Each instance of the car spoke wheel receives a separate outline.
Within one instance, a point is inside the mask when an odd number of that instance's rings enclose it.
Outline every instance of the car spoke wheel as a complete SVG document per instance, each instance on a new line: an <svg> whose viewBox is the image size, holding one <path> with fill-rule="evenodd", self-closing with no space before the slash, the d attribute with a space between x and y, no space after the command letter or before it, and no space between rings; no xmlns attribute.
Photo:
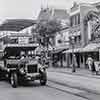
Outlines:
<svg viewBox="0 0 100 100"><path fill-rule="evenodd" d="M18 86L18 80L17 73L13 72L12 74L11 72L11 76L10 79L12 87L15 88Z"/></svg>

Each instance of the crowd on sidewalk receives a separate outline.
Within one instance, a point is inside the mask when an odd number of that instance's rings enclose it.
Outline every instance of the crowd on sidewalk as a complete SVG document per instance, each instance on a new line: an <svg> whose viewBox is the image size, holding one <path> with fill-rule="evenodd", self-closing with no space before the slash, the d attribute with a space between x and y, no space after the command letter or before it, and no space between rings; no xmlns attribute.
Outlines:
<svg viewBox="0 0 100 100"><path fill-rule="evenodd" d="M98 61L94 61L94 59L90 56L88 56L86 63L87 64L89 69L92 73L93 75L95 73L97 76L100 70L100 62Z"/></svg>
<svg viewBox="0 0 100 100"><path fill-rule="evenodd" d="M66 67L62 66L64 67L57 65L59 66L55 65L57 66L52 66L53 69L54 67L57 72L58 70L60 71L64 71L67 70L66 71L71 73L72 71L73 73L73 65L76 71L74 72L79 73L83 73L84 71L86 75L86 73L93 75L99 75L100 73L100 61L96 61L89 55L86 62L86 67L84 67L84 68L80 66L81 67L77 67L78 64L75 63L77 63L75 59L74 62L74 64L70 67ZM50 67L51 67L51 66L50 65ZM65 69L65 68L66 68L67 69Z"/></svg>

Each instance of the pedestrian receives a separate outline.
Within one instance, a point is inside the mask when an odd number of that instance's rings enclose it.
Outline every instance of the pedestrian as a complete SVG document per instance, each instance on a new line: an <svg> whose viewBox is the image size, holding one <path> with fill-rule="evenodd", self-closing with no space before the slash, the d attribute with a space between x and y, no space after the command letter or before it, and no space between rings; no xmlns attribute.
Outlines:
<svg viewBox="0 0 100 100"><path fill-rule="evenodd" d="M76 69L78 66L77 60L75 54L73 56L73 62Z"/></svg>
<svg viewBox="0 0 100 100"><path fill-rule="evenodd" d="M92 73L96 72L94 61L92 57L90 56L89 56L86 63L88 64L89 69Z"/></svg>
<svg viewBox="0 0 100 100"><path fill-rule="evenodd" d="M100 68L100 62L98 61L96 61L94 62L96 71L96 75L98 75Z"/></svg>

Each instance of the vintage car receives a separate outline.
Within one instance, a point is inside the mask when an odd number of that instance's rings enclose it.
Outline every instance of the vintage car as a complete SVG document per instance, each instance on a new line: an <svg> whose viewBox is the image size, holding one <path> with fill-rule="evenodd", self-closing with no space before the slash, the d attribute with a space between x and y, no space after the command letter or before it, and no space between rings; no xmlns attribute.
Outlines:
<svg viewBox="0 0 100 100"><path fill-rule="evenodd" d="M25 83L26 81L30 81L39 80L41 85L46 85L47 80L47 76L46 69L45 65L42 65L40 61L38 59L37 60L35 56L31 55L31 52L29 56L28 54L29 50L30 52L34 50L33 47L34 46L17 46L13 45L15 46L8 46L5 48L3 56L1 60L0 61L0 77L4 76L8 78L12 86L12 87L16 88L20 83ZM26 52L22 55L21 56L21 52Z"/></svg>

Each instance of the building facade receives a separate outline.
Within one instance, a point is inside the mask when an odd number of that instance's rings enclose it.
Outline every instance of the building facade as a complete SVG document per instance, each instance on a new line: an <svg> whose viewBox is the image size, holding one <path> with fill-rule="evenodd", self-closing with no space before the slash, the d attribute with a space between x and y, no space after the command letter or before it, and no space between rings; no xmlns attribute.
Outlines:
<svg viewBox="0 0 100 100"><path fill-rule="evenodd" d="M86 61L89 54L92 54L90 53L94 51L90 50L90 45L88 45L91 38L91 36L93 25L92 27L93 23L93 22L90 21L92 20L87 20L86 22L85 18L86 20L86 17L90 11L97 11L97 9L94 5L85 3L76 4L78 3L74 2L73 6L70 10L70 22L69 37L70 41L69 41L71 45L70 44L69 50L68 50L65 52L69 54L69 67L72 63L72 57L73 55L71 54L75 54L76 61L77 65L77 67L86 67L85 64L86 66ZM71 38L73 37L74 41L73 45L71 39Z"/></svg>
<svg viewBox="0 0 100 100"><path fill-rule="evenodd" d="M53 41L53 48L50 48L52 59L53 66L58 66L56 67L61 66L59 67L63 66L67 66L67 61L66 63L67 58L66 53L63 53L64 50L68 49L68 42L69 44L68 39L69 39L68 36L68 30L67 28L63 30L60 30L62 31L56 33L56 35L52 41ZM46 20L55 19L61 22L61 24L63 28L68 27L69 23L69 14L68 14L66 9L52 8L49 7L45 8L44 9L42 8L39 14L38 19L39 20Z"/></svg>
<svg viewBox="0 0 100 100"><path fill-rule="evenodd" d="M37 46L37 44L38 46L37 41L34 40L33 36L32 29L36 23L37 22L33 20L17 19L11 19L9 20L5 20L5 22L0 25L0 57L3 56L4 50L6 45L7 46L22 46L26 45L29 46L33 46L33 48Z"/></svg>
<svg viewBox="0 0 100 100"><path fill-rule="evenodd" d="M55 19L61 20L62 24L69 27L70 28L61 31L61 34L57 34L55 37L55 50L53 54L55 56L54 59L55 61L55 57L57 60L55 62L56 64L62 66L66 66L70 67L71 66L73 62L72 61L72 55L75 54L76 61L77 65L77 67L86 67L86 61L89 55L91 55L92 56L95 61L96 59L96 61L100 59L99 54L99 47L100 43L99 34L99 29L100 23L99 25L98 20L95 16L92 20L87 18L91 15L89 13L93 11L94 12L100 12L100 3L82 3L76 4L78 3L74 2L72 7L71 7L69 12L69 16L65 16L67 15L63 12L67 12L65 10L53 9L55 8L51 9L48 8L43 10L42 8L40 15L42 14L43 21L45 17L47 18L45 19L53 18L57 18ZM48 15L47 17L47 13L50 13ZM66 47L66 51L63 51L65 49ZM43 11L46 12L46 13L43 13ZM73 42L72 39L72 38L74 38ZM95 31L93 30L96 29ZM98 14L97 16L99 16ZM44 18L43 16L44 15ZM62 50L62 53L61 51ZM61 56L62 55L64 56ZM59 59L60 58L62 59ZM62 62L59 62L60 61ZM45 15L46 14L46 16Z"/></svg>

